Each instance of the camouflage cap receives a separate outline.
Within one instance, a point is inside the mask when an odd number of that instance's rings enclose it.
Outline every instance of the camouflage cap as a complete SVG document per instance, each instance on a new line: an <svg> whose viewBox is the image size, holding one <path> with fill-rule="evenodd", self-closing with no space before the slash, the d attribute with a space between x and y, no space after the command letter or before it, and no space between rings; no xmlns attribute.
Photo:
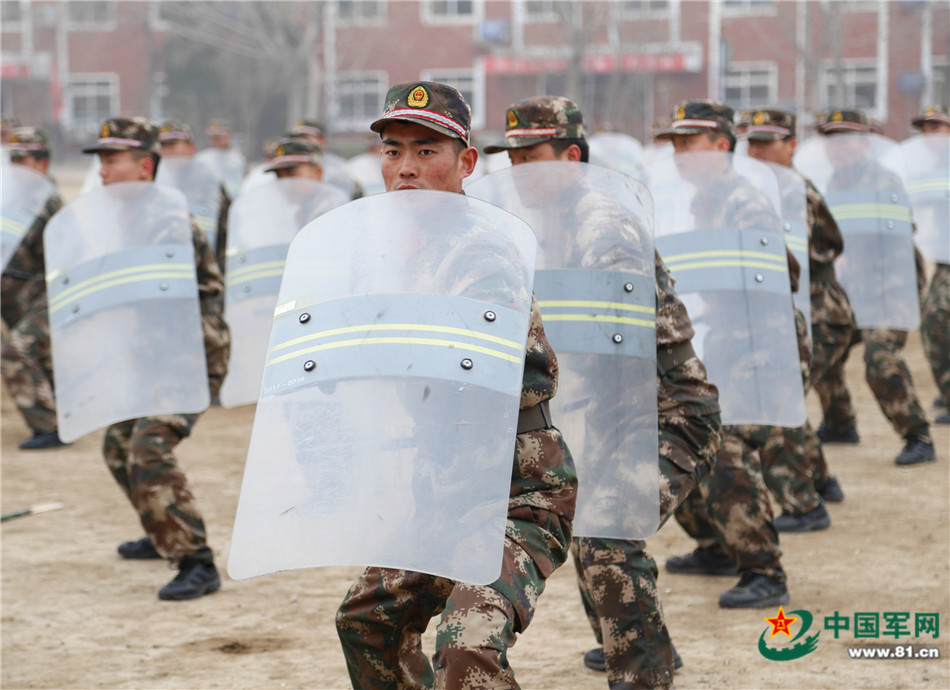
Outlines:
<svg viewBox="0 0 950 690"><path fill-rule="evenodd" d="M231 127L229 121L222 119L211 119L206 129L206 134L210 136L221 135L226 135L231 133Z"/></svg>
<svg viewBox="0 0 950 690"><path fill-rule="evenodd" d="M279 169L295 167L301 165L322 165L322 157L319 147L313 142L297 137L284 137L277 142L273 150L273 158L264 170L270 172Z"/></svg>
<svg viewBox="0 0 950 690"><path fill-rule="evenodd" d="M791 112L774 108L761 108L752 110L744 111L740 117L739 127L745 130L743 136L751 140L770 141L785 139L796 135L796 116Z"/></svg>
<svg viewBox="0 0 950 690"><path fill-rule="evenodd" d="M935 105L931 105L924 109L923 113L912 119L911 123L915 128L920 128L924 122L931 121L950 125L950 110L947 106Z"/></svg>
<svg viewBox="0 0 950 690"><path fill-rule="evenodd" d="M48 154L50 150L49 139L45 132L34 127L18 127L14 131L6 147L10 152L11 158L17 158L32 155Z"/></svg>
<svg viewBox="0 0 950 690"><path fill-rule="evenodd" d="M829 111L816 113L816 129L821 134L845 132L854 133L866 133L870 131L867 115L857 110L837 109Z"/></svg>
<svg viewBox="0 0 950 690"><path fill-rule="evenodd" d="M510 106L507 111L505 141L485 147L484 152L490 154L506 150L526 147L554 139L586 139L586 132L581 111L572 101L560 96L541 96L524 100Z"/></svg>
<svg viewBox="0 0 950 690"><path fill-rule="evenodd" d="M371 124L369 129L381 134L386 125L394 121L406 121L421 124L447 136L461 139L467 145L470 139L471 119L471 110L459 91L453 87L443 84L427 81L400 83L391 87L387 93L385 110L382 117Z"/></svg>
<svg viewBox="0 0 950 690"><path fill-rule="evenodd" d="M716 101L705 99L696 99L681 102L674 108L670 127L658 133L656 139L671 139L674 134L694 134L706 132L719 132L735 139L737 134L734 119L734 110L729 106Z"/></svg>
<svg viewBox="0 0 950 690"><path fill-rule="evenodd" d="M160 143L179 141L184 141L193 142L194 138L192 130L190 126L182 121L174 119L169 119L162 124L159 130L159 139Z"/></svg>
<svg viewBox="0 0 950 690"><path fill-rule="evenodd" d="M325 127L322 124L315 120L304 119L296 122L290 132L291 135L307 135L319 137L325 137L326 133Z"/></svg>
<svg viewBox="0 0 950 690"><path fill-rule="evenodd" d="M161 151L158 137L159 129L156 124L141 116L111 118L107 120L102 125L97 143L83 149L83 153L97 153L105 151L141 150L161 155Z"/></svg>

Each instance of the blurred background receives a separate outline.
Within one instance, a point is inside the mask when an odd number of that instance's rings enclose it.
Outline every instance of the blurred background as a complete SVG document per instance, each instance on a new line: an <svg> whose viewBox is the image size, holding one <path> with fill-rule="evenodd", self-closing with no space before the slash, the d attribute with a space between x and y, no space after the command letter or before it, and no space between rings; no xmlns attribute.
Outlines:
<svg viewBox="0 0 950 690"><path fill-rule="evenodd" d="M646 142L668 119L674 103L687 98L712 97L740 108L769 104L796 110L804 135L818 110L830 107L858 107L880 122L885 135L901 140L912 131L908 120L927 104L950 102L950 4L944 0L392 0L326 0L309 2L1 0L2 115L49 131L58 160L77 155L80 147L95 137L102 120L118 114L144 114L157 121L175 116L191 124L202 147L209 119L229 119L237 146L252 160L261 158L261 145L304 117L321 121L330 133L327 149L349 157L368 146L368 124L382 112L387 87L396 82L423 79L452 83L465 94L473 109L473 130L479 143L494 139L503 132L507 104L543 93L566 95L580 104L591 131L622 131Z"/></svg>

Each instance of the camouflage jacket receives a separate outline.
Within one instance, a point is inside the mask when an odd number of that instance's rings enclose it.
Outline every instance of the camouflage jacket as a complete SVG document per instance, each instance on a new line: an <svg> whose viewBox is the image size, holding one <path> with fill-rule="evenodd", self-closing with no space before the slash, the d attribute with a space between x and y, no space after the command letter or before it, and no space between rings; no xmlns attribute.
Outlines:
<svg viewBox="0 0 950 690"><path fill-rule="evenodd" d="M821 194L810 180L805 178L806 188L810 283L811 321L839 325L855 325L855 318L846 293L836 277L834 267L834 260L842 253L844 246L843 238L837 224Z"/></svg>
<svg viewBox="0 0 950 690"><path fill-rule="evenodd" d="M205 234L199 227L194 218L190 217L190 221L195 257L202 325L210 389L212 397L217 393L227 371L230 348L230 331L223 317L224 305L224 286L222 274L214 254Z"/></svg>

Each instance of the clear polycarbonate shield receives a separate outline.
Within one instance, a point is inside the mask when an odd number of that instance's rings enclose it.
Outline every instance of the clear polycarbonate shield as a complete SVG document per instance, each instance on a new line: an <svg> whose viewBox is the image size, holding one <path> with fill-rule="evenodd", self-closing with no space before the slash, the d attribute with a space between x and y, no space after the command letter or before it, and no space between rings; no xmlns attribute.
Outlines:
<svg viewBox="0 0 950 690"><path fill-rule="evenodd" d="M197 153L194 158L208 165L224 186L230 199L234 199L238 194L245 174L246 160L243 154L236 149L230 148L226 149L208 148Z"/></svg>
<svg viewBox="0 0 950 690"><path fill-rule="evenodd" d="M386 191L381 171L381 156L375 153L367 152L358 155L346 161L346 167L348 172L359 184L363 192L363 196L370 196Z"/></svg>
<svg viewBox="0 0 950 690"><path fill-rule="evenodd" d="M466 189L467 194L490 202L525 220L538 234L539 249L535 288L547 336L559 358L559 392L551 403L553 420L570 444L579 479L574 535L613 538L645 538L657 530L659 514L657 427L655 298L655 262L651 198L644 187L626 175L598 166L567 162L540 162L514 166L480 178Z"/></svg>
<svg viewBox="0 0 950 690"><path fill-rule="evenodd" d="M24 237L44 208L47 201L54 191L55 187L47 177L23 165L3 161L0 167L0 208L2 208L2 236L0 236L0 255L2 255L2 267L4 271Z"/></svg>
<svg viewBox="0 0 950 690"><path fill-rule="evenodd" d="M252 167L248 172L241 184L238 196L277 179L273 171L266 171L267 163L261 163Z"/></svg>
<svg viewBox="0 0 950 690"><path fill-rule="evenodd" d="M798 262L800 269L798 292L793 293L793 301L796 307L803 315L807 323L809 338L811 333L810 265L809 260L809 234L807 222L807 192L804 178L792 168L765 161L760 161L771 170L777 181L780 195L782 228L787 246Z"/></svg>
<svg viewBox="0 0 950 690"><path fill-rule="evenodd" d="M182 192L187 199L189 211L205 235L213 252L217 246L218 222L222 199L222 191L221 182L215 172L206 164L192 157L174 156L162 157L156 176L155 183L175 188Z"/></svg>
<svg viewBox="0 0 950 690"><path fill-rule="evenodd" d="M590 163L611 169L629 176L636 180L643 180L643 148L639 141L627 134L616 132L604 132L592 135L588 138Z"/></svg>
<svg viewBox="0 0 950 690"><path fill-rule="evenodd" d="M347 167L347 163L346 159L331 153L325 152L322 157L323 181L337 187L346 193L348 199L358 198L361 194L361 190L356 180Z"/></svg>
<svg viewBox="0 0 950 690"><path fill-rule="evenodd" d="M755 160L726 153L698 152L678 154L647 169L655 205L656 247L676 281L676 291L686 305L695 330L693 346L707 368L709 380L718 386L724 424L765 424L796 427L805 422L805 406L777 181L768 167Z"/></svg>
<svg viewBox="0 0 950 690"><path fill-rule="evenodd" d="M184 196L177 190L144 181L108 185L83 195L53 216L44 233L45 259L59 436L68 443L94 430L122 420L162 414L199 412L209 405L205 351L200 314L192 232Z"/></svg>
<svg viewBox="0 0 950 690"><path fill-rule="evenodd" d="M239 196L229 209L225 304L225 317L231 331L231 345L228 372L220 390L221 405L227 408L256 403L259 397L270 332L289 245L301 228L320 215L348 201L346 194L335 187L311 179L287 178L274 180Z"/></svg>
<svg viewBox="0 0 950 690"><path fill-rule="evenodd" d="M496 580L500 573L533 282L536 240L526 223L482 201L444 192L409 190L360 199L328 212L306 226L291 243L281 286L227 564L230 576L240 579L281 570L328 565L371 565L416 570L481 585Z"/></svg>
<svg viewBox="0 0 950 690"><path fill-rule="evenodd" d="M917 135L905 140L901 145L907 177L907 189L917 232L914 238L916 245L927 260L950 265L950 135L934 133Z"/></svg>
<svg viewBox="0 0 950 690"><path fill-rule="evenodd" d="M905 186L899 145L894 141L872 134L846 133L809 140L796 152L795 165L805 176L810 178L822 194L843 235L844 248L835 265L837 276L848 296L860 328L887 328L913 331L920 323L910 203Z"/></svg>
<svg viewBox="0 0 950 690"><path fill-rule="evenodd" d="M89 192L102 187L102 179L100 174L101 166L101 160L98 154L94 154L91 158L90 164L85 176L80 194L85 194Z"/></svg>

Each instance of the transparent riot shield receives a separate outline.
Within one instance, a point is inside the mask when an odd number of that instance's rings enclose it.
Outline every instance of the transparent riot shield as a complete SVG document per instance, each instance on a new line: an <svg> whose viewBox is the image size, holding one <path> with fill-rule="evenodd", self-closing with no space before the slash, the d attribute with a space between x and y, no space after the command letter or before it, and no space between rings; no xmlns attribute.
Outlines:
<svg viewBox="0 0 950 690"><path fill-rule="evenodd" d="M239 190L238 196L277 179L273 171L266 171L267 163L260 163L251 167L243 181Z"/></svg>
<svg viewBox="0 0 950 690"><path fill-rule="evenodd" d="M5 270L24 237L44 208L47 201L54 191L55 187L47 177L25 166L3 161L0 171L0 208L2 208L2 237L0 237L0 256L2 256L2 269Z"/></svg>
<svg viewBox="0 0 950 690"><path fill-rule="evenodd" d="M359 184L362 189L364 197L384 192L385 186L381 171L381 156L375 153L367 152L356 156L346 161L346 167L348 172Z"/></svg>
<svg viewBox="0 0 950 690"><path fill-rule="evenodd" d="M356 180L350 172L346 164L346 159L331 153L325 152L322 157L323 177L324 182L337 187L346 193L348 199L354 199L360 197L362 192Z"/></svg>
<svg viewBox="0 0 950 690"><path fill-rule="evenodd" d="M59 436L68 443L94 430L122 420L162 414L199 412L209 405L205 352L200 314L192 233L185 197L177 190L145 182L111 184L83 195L53 216L44 233L47 286Z"/></svg>
<svg viewBox="0 0 950 690"><path fill-rule="evenodd" d="M605 132L592 135L588 138L590 163L611 169L629 176L638 181L643 181L643 148L639 141L629 135L617 132Z"/></svg>
<svg viewBox="0 0 950 690"><path fill-rule="evenodd" d="M914 239L921 252L928 260L950 265L950 135L937 133L916 135L901 143L907 177L907 189L917 232Z"/></svg>
<svg viewBox="0 0 950 690"><path fill-rule="evenodd" d="M218 222L221 205L221 182L216 174L207 164L193 158L178 156L169 156L162 159L157 171L155 183L175 188L182 192L187 199L189 211L206 236L213 252L217 246Z"/></svg>
<svg viewBox="0 0 950 690"><path fill-rule="evenodd" d="M360 199L326 213L305 227L291 243L279 296L229 554L228 574L239 579L281 570L328 565L374 565L415 570L479 584L495 581L500 574L537 243L530 228L522 221L486 203L457 194L412 189Z"/></svg>
<svg viewBox="0 0 950 690"><path fill-rule="evenodd" d="M90 165L85 175L83 185L80 193L84 195L89 192L102 187L102 179L100 174L101 166L101 160L98 154L94 154L91 158Z"/></svg>
<svg viewBox="0 0 950 690"><path fill-rule="evenodd" d="M312 180L289 178L274 180L239 196L229 209L225 304L225 318L231 330L231 345L228 372L220 391L221 405L228 408L258 402L270 331L289 244L299 230L316 217L348 201L346 194L335 187Z"/></svg>
<svg viewBox="0 0 950 690"><path fill-rule="evenodd" d="M676 291L686 304L695 332L693 347L706 366L710 381L717 385L724 424L765 424L796 427L805 422L805 407L777 182L768 167L758 161L726 153L700 152L675 155L648 168L649 188L655 199L656 246L676 281Z"/></svg>
<svg viewBox="0 0 950 690"><path fill-rule="evenodd" d="M549 340L559 359L559 387L551 404L553 420L568 440L577 469L579 484L573 534L609 538L645 538L657 530L659 514L657 427L655 296L655 258L653 242L652 200L644 187L626 175L599 166L565 162L520 164L482 177L465 189L467 194L490 202L525 220L538 234L539 249L535 288Z"/></svg>
<svg viewBox="0 0 950 690"><path fill-rule="evenodd" d="M208 165L224 186L229 198L234 199L238 194L245 174L246 160L243 154L236 149L230 148L226 149L208 148L197 153L194 158Z"/></svg>
<svg viewBox="0 0 950 690"><path fill-rule="evenodd" d="M891 140L873 134L847 133L812 139L800 147L795 157L795 166L814 183L822 194L842 233L845 248L835 263L837 276L848 296L860 328L888 328L900 330L914 330L920 321L912 231L910 201L904 184L899 145Z"/></svg>

